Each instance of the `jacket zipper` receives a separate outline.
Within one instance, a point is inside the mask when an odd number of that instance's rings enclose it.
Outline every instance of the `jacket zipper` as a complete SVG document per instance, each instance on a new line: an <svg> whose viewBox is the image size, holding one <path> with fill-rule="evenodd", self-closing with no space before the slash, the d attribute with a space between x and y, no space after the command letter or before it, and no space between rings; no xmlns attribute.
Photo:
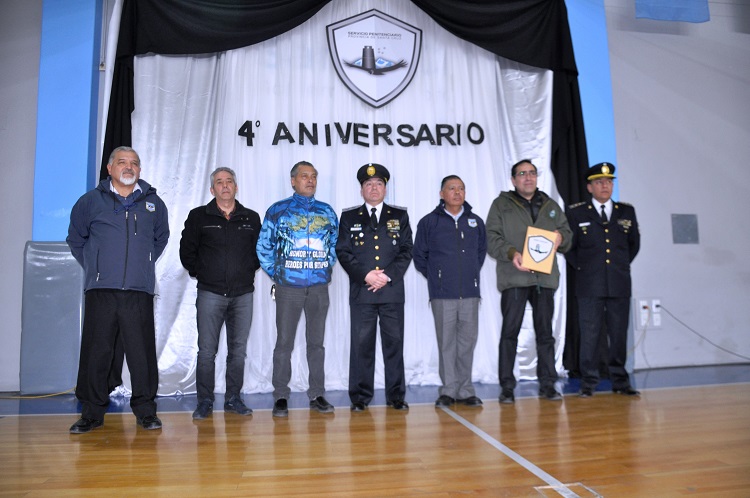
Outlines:
<svg viewBox="0 0 750 498"><path fill-rule="evenodd" d="M129 211L127 210L125 211L126 231L125 257L123 275L122 288L124 291L125 287L126 277L128 260L129 238Z"/></svg>
<svg viewBox="0 0 750 498"><path fill-rule="evenodd" d="M458 220L454 220L455 226L457 234L457 244L458 254L457 261L458 265L459 281L459 299L463 299L463 283L462 285L463 276L461 260L461 254L462 240L464 239L464 235L463 231L459 229L459 225Z"/></svg>

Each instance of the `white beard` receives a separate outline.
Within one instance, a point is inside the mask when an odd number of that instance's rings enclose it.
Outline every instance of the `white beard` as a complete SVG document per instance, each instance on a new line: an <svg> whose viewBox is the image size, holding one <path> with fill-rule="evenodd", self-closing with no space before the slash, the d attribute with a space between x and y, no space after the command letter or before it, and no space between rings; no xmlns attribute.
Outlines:
<svg viewBox="0 0 750 498"><path fill-rule="evenodd" d="M120 177L119 179L120 183L127 186L131 185L135 183L137 179L135 176L126 177L123 172Z"/></svg>

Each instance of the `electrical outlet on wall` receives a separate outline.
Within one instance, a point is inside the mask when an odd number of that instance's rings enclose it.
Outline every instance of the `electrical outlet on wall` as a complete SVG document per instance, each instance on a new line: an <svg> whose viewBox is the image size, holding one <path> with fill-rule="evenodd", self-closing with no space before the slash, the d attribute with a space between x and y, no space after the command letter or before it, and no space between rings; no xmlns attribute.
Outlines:
<svg viewBox="0 0 750 498"><path fill-rule="evenodd" d="M661 328L662 323L661 320L661 308L660 299L656 298L639 298L634 299L633 310L636 329L641 330L649 329L649 330Z"/></svg>
<svg viewBox="0 0 750 498"><path fill-rule="evenodd" d="M660 299L651 299L651 326L655 328L660 328L662 324L661 321L662 316L661 313L661 308Z"/></svg>

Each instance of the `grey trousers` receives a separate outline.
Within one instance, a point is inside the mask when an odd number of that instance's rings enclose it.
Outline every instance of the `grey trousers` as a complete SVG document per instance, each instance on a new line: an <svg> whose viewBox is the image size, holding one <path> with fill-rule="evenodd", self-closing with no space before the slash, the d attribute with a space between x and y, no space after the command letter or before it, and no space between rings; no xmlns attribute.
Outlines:
<svg viewBox="0 0 750 498"><path fill-rule="evenodd" d="M324 370L325 356L324 340L325 324L329 303L328 284L299 288L275 284L277 338L273 356L273 373L272 378L274 401L283 398L288 399L290 392L289 383L291 379L291 356L294 346L297 328L303 309L305 314L306 328L307 358L309 373L309 387L307 393L310 400L325 394L325 374Z"/></svg>
<svg viewBox="0 0 750 498"><path fill-rule="evenodd" d="M445 395L458 399L464 399L475 395L475 390L472 383L472 371L474 351L478 335L478 314L479 298L469 298L465 299L437 299L430 301L435 324L439 353L439 374L443 384L439 391L439 395Z"/></svg>

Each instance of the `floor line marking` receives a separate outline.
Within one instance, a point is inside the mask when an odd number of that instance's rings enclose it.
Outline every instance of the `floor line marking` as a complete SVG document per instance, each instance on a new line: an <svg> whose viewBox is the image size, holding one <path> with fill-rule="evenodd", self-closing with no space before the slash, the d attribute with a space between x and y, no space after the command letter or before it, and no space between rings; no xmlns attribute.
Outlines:
<svg viewBox="0 0 750 498"><path fill-rule="evenodd" d="M524 468L545 482L561 495L567 498L581 498L579 495L567 488L567 486L516 452L504 445L481 429L446 407L441 407L442 410L481 438L486 442L516 462Z"/></svg>

